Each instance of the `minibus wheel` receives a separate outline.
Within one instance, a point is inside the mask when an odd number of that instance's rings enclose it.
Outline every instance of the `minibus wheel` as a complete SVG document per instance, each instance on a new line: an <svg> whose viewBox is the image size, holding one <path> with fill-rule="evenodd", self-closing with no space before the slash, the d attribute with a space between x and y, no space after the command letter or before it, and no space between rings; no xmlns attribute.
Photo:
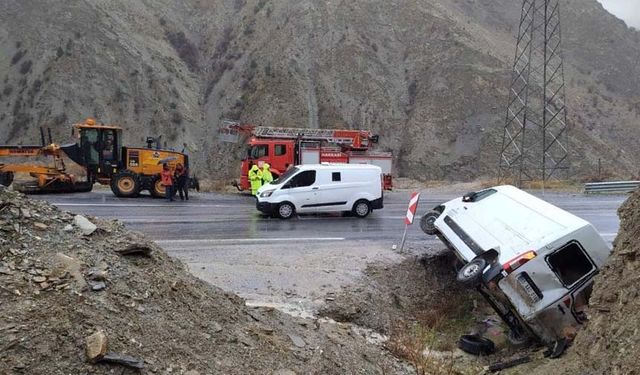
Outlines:
<svg viewBox="0 0 640 375"><path fill-rule="evenodd" d="M475 287L480 284L480 283L484 269L487 267L487 261L482 258L476 258L471 261L463 266L459 271L457 276L457 280L462 283L470 287Z"/></svg>
<svg viewBox="0 0 640 375"><path fill-rule="evenodd" d="M289 202L283 202L278 205L278 211L277 209L278 216L282 219L288 219L292 217L294 215L295 211L295 207Z"/></svg>

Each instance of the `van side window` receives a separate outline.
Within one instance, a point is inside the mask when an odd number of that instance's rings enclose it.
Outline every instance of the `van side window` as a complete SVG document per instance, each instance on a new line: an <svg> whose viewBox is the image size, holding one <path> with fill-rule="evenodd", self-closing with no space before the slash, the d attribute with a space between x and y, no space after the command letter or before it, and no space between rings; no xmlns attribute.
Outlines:
<svg viewBox="0 0 640 375"><path fill-rule="evenodd" d="M286 145L282 144L276 144L275 147L275 151L274 149L275 156L281 156L286 154Z"/></svg>
<svg viewBox="0 0 640 375"><path fill-rule="evenodd" d="M592 272L595 268L592 262L587 256L581 246L576 242L572 242L547 257L547 261L549 265L556 274L560 280L566 287L570 287L585 276Z"/></svg>
<svg viewBox="0 0 640 375"><path fill-rule="evenodd" d="M341 173L339 172L332 172L332 180L333 182L337 182L341 181Z"/></svg>
<svg viewBox="0 0 640 375"><path fill-rule="evenodd" d="M311 186L315 182L316 178L316 171L311 170L309 171L304 171L293 177L289 183L292 188L301 187Z"/></svg>

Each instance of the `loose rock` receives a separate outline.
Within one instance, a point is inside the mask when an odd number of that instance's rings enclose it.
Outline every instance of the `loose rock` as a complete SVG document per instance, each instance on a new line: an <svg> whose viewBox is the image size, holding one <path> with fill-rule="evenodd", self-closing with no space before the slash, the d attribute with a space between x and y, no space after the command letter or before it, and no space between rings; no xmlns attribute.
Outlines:
<svg viewBox="0 0 640 375"><path fill-rule="evenodd" d="M89 336L85 339L86 356L90 362L94 363L98 361L104 357L107 352L107 337L104 332L98 331L93 334Z"/></svg>
<svg viewBox="0 0 640 375"><path fill-rule="evenodd" d="M83 235L88 236L95 232L97 228L97 226L90 221L88 219L81 215L76 215L74 218L74 224L80 229L83 234Z"/></svg>

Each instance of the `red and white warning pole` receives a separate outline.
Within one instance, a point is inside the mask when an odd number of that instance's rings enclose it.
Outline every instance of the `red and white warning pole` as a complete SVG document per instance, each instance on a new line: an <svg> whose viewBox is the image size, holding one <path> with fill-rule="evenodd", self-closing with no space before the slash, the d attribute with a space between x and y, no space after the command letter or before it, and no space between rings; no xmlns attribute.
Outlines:
<svg viewBox="0 0 640 375"><path fill-rule="evenodd" d="M419 200L420 196L420 192L413 192L410 199L405 219L405 227L400 247L400 251L402 251L405 243L408 226L413 224L416 213Z"/></svg>

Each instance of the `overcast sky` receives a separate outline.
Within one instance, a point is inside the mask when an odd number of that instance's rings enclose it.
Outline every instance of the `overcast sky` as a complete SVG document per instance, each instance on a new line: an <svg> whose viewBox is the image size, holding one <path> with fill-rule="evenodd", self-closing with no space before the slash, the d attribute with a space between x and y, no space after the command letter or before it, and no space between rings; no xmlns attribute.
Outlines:
<svg viewBox="0 0 640 375"><path fill-rule="evenodd" d="M597 0L611 13L615 15L619 18L625 21L628 25L640 30L640 0Z"/></svg>

